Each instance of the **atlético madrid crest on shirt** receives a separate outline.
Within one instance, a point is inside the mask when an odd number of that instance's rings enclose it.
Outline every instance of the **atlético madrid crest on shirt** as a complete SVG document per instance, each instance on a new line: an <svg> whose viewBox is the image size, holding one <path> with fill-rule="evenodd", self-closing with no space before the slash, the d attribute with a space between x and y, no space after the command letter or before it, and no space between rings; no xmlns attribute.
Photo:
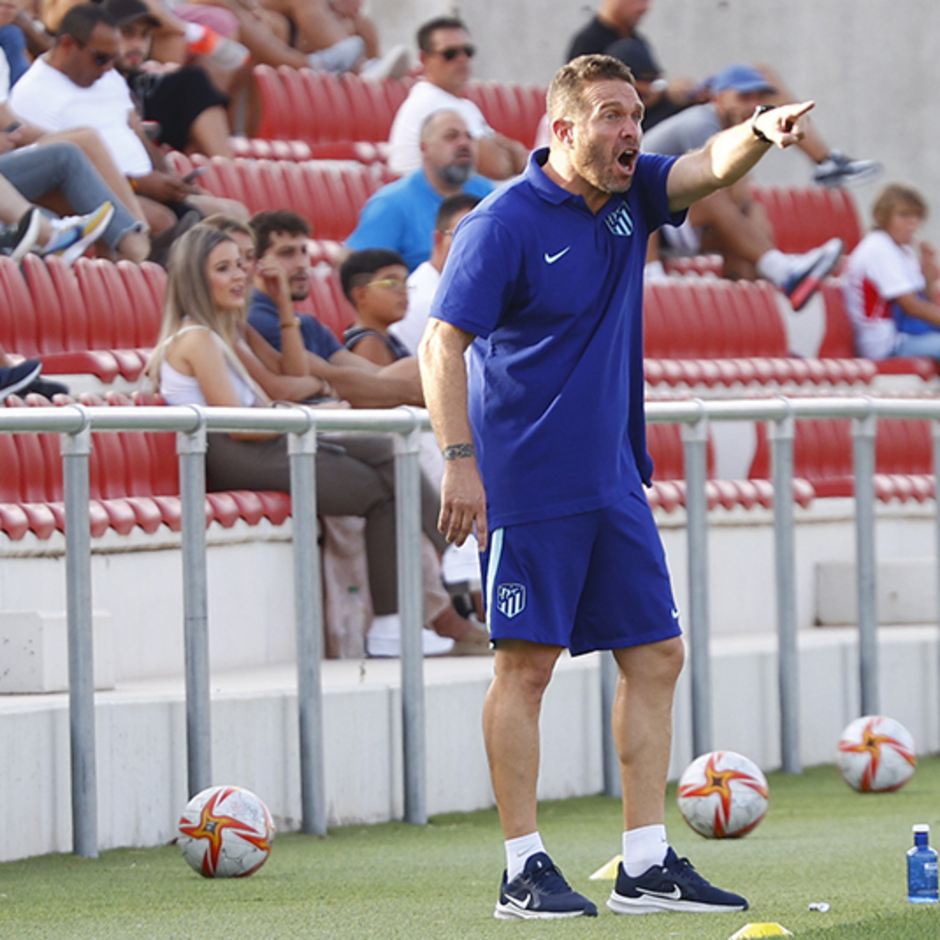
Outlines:
<svg viewBox="0 0 940 940"><path fill-rule="evenodd" d="M496 601L498 611L508 618L513 618L525 608L526 600L526 590L524 585L513 583L504 583L497 586Z"/></svg>
<svg viewBox="0 0 940 940"><path fill-rule="evenodd" d="M634 224L628 208L626 204L622 203L620 206L610 213L605 220L606 225L615 236L627 237L633 234L634 228Z"/></svg>

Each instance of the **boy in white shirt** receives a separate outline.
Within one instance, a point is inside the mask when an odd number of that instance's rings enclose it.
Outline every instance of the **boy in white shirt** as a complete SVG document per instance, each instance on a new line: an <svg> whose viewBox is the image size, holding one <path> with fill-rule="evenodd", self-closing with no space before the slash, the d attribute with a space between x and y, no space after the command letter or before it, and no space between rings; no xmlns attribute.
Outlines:
<svg viewBox="0 0 940 940"><path fill-rule="evenodd" d="M926 243L915 244L916 234L929 214L926 200L913 186L892 182L884 187L873 205L873 231L862 240L850 256L843 277L842 290L847 311L854 330L857 353L868 358L879 359L895 356L925 356L940 360L940 308L936 301L938 271L934 249Z"/></svg>

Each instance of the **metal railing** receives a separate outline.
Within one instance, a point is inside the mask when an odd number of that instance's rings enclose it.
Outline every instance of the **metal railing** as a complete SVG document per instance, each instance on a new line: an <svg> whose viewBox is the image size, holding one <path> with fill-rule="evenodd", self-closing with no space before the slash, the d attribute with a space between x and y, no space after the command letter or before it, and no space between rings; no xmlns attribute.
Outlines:
<svg viewBox="0 0 940 940"><path fill-rule="evenodd" d="M323 714L320 674L323 628L315 494L317 431L365 431L395 434L399 611L402 624L402 705L405 820L420 824L427 820L424 688L421 650L422 594L420 555L419 437L428 424L425 412L407 408L384 410L314 410L300 406L272 409L173 407L88 407L74 405L45 409L0 409L0 433L61 433L64 477L73 849L77 855L98 855L95 754L89 494L91 431L176 431L183 519L181 531L184 609L188 784L191 794L211 785L211 769L204 457L208 431L263 431L289 434L294 562L302 818L303 832L326 833ZM940 465L940 401L863 398L779 399L648 403L647 421L682 424L685 458L689 591L688 627L692 694L693 748L696 754L711 750L711 694L709 668L709 602L706 495L708 423L715 421L768 421L771 431L782 767L791 773L801 771L794 559L793 450L795 420L807 418L849 418L853 420L855 483L861 702L864 714L879 711L874 508L875 424L878 417L934 420L933 467ZM619 765L610 734L604 734L605 791L619 794ZM602 658L602 698L609 707L617 680L613 656ZM940 558L940 524L936 539Z"/></svg>

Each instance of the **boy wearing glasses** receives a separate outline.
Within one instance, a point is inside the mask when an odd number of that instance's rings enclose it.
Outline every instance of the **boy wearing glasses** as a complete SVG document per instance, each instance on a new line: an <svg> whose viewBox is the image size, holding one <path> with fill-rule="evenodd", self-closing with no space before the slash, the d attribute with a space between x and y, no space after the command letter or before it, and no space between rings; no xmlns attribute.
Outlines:
<svg viewBox="0 0 940 940"><path fill-rule="evenodd" d="M471 59L476 52L465 25L457 17L440 17L427 22L418 30L417 41L424 70L422 80L417 81L394 118L389 139L389 167L395 174L404 175L421 167L420 137L422 127L429 114L444 109L456 111L465 119L471 134L478 142L477 170L482 175L498 181L516 175L524 169L528 153L523 145L495 132L476 105L462 95L471 75Z"/></svg>
<svg viewBox="0 0 940 940"><path fill-rule="evenodd" d="M356 323L345 330L343 339L345 347L381 367L411 355L408 349L389 332L389 327L404 317L408 307L407 284L408 270L404 260L396 251L379 248L353 252L340 267L340 278L344 294L356 312Z"/></svg>

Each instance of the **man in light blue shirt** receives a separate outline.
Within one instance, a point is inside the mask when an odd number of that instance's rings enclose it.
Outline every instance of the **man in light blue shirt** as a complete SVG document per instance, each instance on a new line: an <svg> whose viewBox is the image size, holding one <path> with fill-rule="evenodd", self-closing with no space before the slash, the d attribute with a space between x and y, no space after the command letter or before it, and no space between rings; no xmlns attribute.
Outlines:
<svg viewBox="0 0 940 940"><path fill-rule="evenodd" d="M463 118L456 111L440 110L430 115L423 126L421 136L422 168L378 190L364 206L358 226L346 242L347 246L356 251L374 248L385 248L396 251L405 259L410 272L429 258L436 213L446 197L464 192L482 198L494 189L494 183L475 174L476 145Z"/></svg>

